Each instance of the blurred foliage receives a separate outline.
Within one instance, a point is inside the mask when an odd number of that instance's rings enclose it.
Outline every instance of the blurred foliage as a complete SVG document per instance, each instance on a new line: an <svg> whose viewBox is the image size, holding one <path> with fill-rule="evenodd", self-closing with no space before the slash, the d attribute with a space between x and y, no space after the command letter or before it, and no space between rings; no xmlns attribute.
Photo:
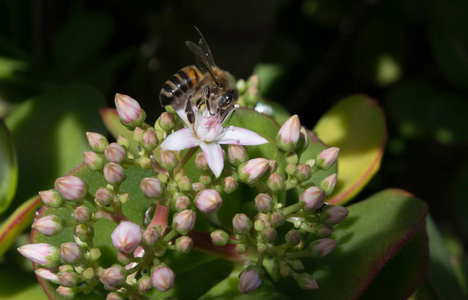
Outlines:
<svg viewBox="0 0 468 300"><path fill-rule="evenodd" d="M200 28L209 42L217 63L238 78L246 78L253 72L259 74L262 94L300 116L302 122L309 128L339 99L349 94L364 93L376 99L387 113L389 132L387 147L380 171L358 197L363 199L381 189L395 186L409 191L427 202L438 229L430 222L429 238L436 236L438 249L435 253L444 257L443 266L452 265L466 297L466 283L468 232L467 144L468 112L468 2L464 0L443 1L439 0L306 0L216 1L90 1L0 0L0 117L6 125L1 131L0 157L11 157L13 148L18 159L1 159L0 207L11 205L0 217L5 222L15 209L40 190L51 188L55 177L63 175L82 159L81 154L87 147L83 131L105 132L97 112L100 107L112 107L113 95L117 92L129 94L140 101L148 114L148 123L154 122L161 111L158 101L159 90L167 78L183 66L195 63L183 41L198 39L193 26ZM414 298L450 299L442 288L435 294L430 272ZM4 255L2 266L14 269L16 264L23 264L14 249ZM444 250L446 240L458 246L456 251ZM11 191L16 170L18 174L16 194ZM10 172L11 184L4 184L4 172ZM67 142L60 144L65 133Z"/></svg>

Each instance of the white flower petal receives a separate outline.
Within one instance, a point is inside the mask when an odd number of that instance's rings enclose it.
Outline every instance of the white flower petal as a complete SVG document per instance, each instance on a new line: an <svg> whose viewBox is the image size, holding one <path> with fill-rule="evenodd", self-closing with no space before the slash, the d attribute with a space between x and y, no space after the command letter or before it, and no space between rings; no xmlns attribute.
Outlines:
<svg viewBox="0 0 468 300"><path fill-rule="evenodd" d="M173 150L175 151L194 147L199 145L200 141L196 137L192 129L190 128L184 128L175 132L170 135L162 142L161 147L166 150Z"/></svg>
<svg viewBox="0 0 468 300"><path fill-rule="evenodd" d="M252 131L243 128L231 126L225 128L223 133L219 136L217 142L220 144L227 144L248 145L258 145L268 143L268 141L256 133Z"/></svg>
<svg viewBox="0 0 468 300"><path fill-rule="evenodd" d="M189 126L190 126L187 116L185 112L185 105L182 105L174 109L179 116L184 122L186 124Z"/></svg>
<svg viewBox="0 0 468 300"><path fill-rule="evenodd" d="M216 143L205 143L201 142L200 146L205 156L207 162L210 168L213 172L216 177L219 177L224 167L224 160L223 153L222 149L220 145Z"/></svg>

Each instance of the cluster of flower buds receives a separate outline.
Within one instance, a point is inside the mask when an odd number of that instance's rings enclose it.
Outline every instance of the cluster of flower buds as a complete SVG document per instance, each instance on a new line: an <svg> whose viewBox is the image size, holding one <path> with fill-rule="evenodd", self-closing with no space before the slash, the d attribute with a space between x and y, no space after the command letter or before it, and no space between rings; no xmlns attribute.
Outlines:
<svg viewBox="0 0 468 300"><path fill-rule="evenodd" d="M195 236L190 234L200 217L219 225L217 213L223 204L222 196L233 193L242 185L257 191L257 196L251 200L258 212L254 215L238 212L232 220L232 227L220 228L210 233L214 251L228 244L235 244L235 250L244 265L251 256L242 256L249 248L259 254L239 275L239 291L249 293L261 287L264 275L263 260L269 257L274 259L279 275L294 278L302 289L315 289L319 286L309 273L305 273L301 257L323 257L336 247L336 242L329 238L334 226L344 220L349 213L345 208L325 204L325 197L333 192L336 182L336 174L332 174L315 184L310 180L314 173L327 171L337 160L339 149L334 147L323 150L312 160L301 162L301 154L308 148L308 135L296 115L289 118L279 130L276 141L278 153L274 160L259 157L250 159L245 146L265 144L269 141L253 132L239 127L223 127L218 116L200 112L194 107L195 124L189 124L183 108L175 113L164 112L152 127L144 123L145 115L138 102L128 96L116 94L115 102L121 123L133 132L133 142L121 136L112 144L101 134L88 132L87 136L91 151L84 152L84 162L90 171L101 174L105 184L91 190L80 177L68 176L56 179L54 189L39 192L45 206L32 226L33 230L45 236L59 235L67 227L74 227L74 240L58 245L43 243L26 245L19 248L20 253L40 266L35 272L38 276L57 285L56 290L59 295L70 299L79 293L88 293L100 283L109 291L108 299L140 298L154 289L164 292L171 290L176 281L175 274L165 259L166 251L190 252L197 243ZM127 193L121 188L128 178L128 167L146 168L154 173L138 182L143 196L153 203L148 209L144 220L130 220L124 213L124 207L130 201L138 201L136 195ZM95 246L94 226L101 218L116 224L110 238L116 253L115 263L105 267L100 265L101 250ZM184 166L192 156L198 174L196 178L190 177L184 172ZM285 192L292 189L300 191L297 199L284 199ZM64 211L71 211L73 218L64 218ZM181 150L191 148L182 156ZM182 120L188 125L182 129ZM197 146L202 150L196 154Z"/></svg>

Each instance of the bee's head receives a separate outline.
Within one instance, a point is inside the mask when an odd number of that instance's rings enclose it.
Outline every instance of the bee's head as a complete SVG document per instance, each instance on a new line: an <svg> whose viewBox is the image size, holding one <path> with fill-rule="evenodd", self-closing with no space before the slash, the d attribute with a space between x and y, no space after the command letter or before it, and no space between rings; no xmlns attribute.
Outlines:
<svg viewBox="0 0 468 300"><path fill-rule="evenodd" d="M223 109L225 109L233 105L237 102L239 96L239 92L235 89L232 89L221 95L218 99L218 108Z"/></svg>

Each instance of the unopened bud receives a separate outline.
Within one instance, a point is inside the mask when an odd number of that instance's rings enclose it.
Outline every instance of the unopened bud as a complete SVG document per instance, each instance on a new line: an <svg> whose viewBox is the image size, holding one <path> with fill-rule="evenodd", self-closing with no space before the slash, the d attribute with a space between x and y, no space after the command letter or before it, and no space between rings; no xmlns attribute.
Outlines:
<svg viewBox="0 0 468 300"><path fill-rule="evenodd" d="M87 192L87 187L81 178L74 176L66 176L56 179L54 185L55 189L62 195L65 200L70 201L75 201L80 200L84 197Z"/></svg>
<svg viewBox="0 0 468 300"><path fill-rule="evenodd" d="M62 272L59 273L59 280L61 285L67 287L75 287L77 284L78 279L78 275L75 271L71 270L70 271Z"/></svg>
<svg viewBox="0 0 468 300"><path fill-rule="evenodd" d="M167 266L163 265L156 268L152 274L151 278L153 286L157 289L162 292L165 292L173 288L175 277L174 272L169 268Z"/></svg>
<svg viewBox="0 0 468 300"><path fill-rule="evenodd" d="M186 236L180 236L176 241L176 250L182 253L189 253L193 245L193 241L190 237Z"/></svg>
<svg viewBox="0 0 468 300"><path fill-rule="evenodd" d="M303 289L309 290L313 290L318 289L318 285L315 279L310 274L306 273L302 273L294 276L294 278L297 282L298 286Z"/></svg>
<svg viewBox="0 0 468 300"><path fill-rule="evenodd" d="M106 297L106 300L125 300L128 298L122 293L117 291L113 291L109 293L108 293Z"/></svg>
<svg viewBox="0 0 468 300"><path fill-rule="evenodd" d="M60 207L63 203L63 198L57 190L53 189L50 190L38 192L40 197L43 202L47 207L56 208Z"/></svg>
<svg viewBox="0 0 468 300"><path fill-rule="evenodd" d="M125 193L121 192L123 193L119 193L118 198L120 203L124 204L130 201L130 195L127 193Z"/></svg>
<svg viewBox="0 0 468 300"><path fill-rule="evenodd" d="M280 212L276 212L272 214L271 213L269 220L270 224L274 227L278 227L284 224L285 220L284 215Z"/></svg>
<svg viewBox="0 0 468 300"><path fill-rule="evenodd" d="M187 192L191 190L192 188L192 183L188 176L183 176L178 180L177 181L177 185L180 191L183 192Z"/></svg>
<svg viewBox="0 0 468 300"><path fill-rule="evenodd" d="M224 193L225 192L226 194L230 194L237 190L238 186L237 180L233 177L231 176L229 176L224 178L221 184L221 187Z"/></svg>
<svg viewBox="0 0 468 300"><path fill-rule="evenodd" d="M337 224L340 223L345 220L349 213L348 209L342 206L337 206L327 205L322 211L321 215L320 216L320 222L328 226L332 226Z"/></svg>
<svg viewBox="0 0 468 300"><path fill-rule="evenodd" d="M337 174L335 173L331 175L330 175L322 180L319 184L319 186L325 190L326 195L330 195L333 192L336 185L337 179Z"/></svg>
<svg viewBox="0 0 468 300"><path fill-rule="evenodd" d="M107 189L105 188L101 188L97 190L95 196L96 202L100 204L102 206L107 206L111 204L113 200L111 192Z"/></svg>
<svg viewBox="0 0 468 300"><path fill-rule="evenodd" d="M105 147L109 144L107 139L102 135L98 133L92 132L88 132L86 133L88 141L88 142L92 150L98 153L104 153Z"/></svg>
<svg viewBox="0 0 468 300"><path fill-rule="evenodd" d="M77 222L81 224L87 223L91 220L92 214L88 207L87 207L83 205L76 207L73 213L73 215Z"/></svg>
<svg viewBox="0 0 468 300"><path fill-rule="evenodd" d="M210 235L212 242L215 246L224 246L228 243L229 239L229 234L223 230L219 229L216 230L210 233Z"/></svg>
<svg viewBox="0 0 468 300"><path fill-rule="evenodd" d="M285 238L286 242L291 246L295 246L299 244L301 240L301 238L299 232L296 230L291 230L286 234Z"/></svg>
<svg viewBox="0 0 468 300"><path fill-rule="evenodd" d="M291 151L295 149L299 143L301 126L298 115L293 115L285 122L278 132L276 140L277 145L279 149L285 152Z"/></svg>
<svg viewBox="0 0 468 300"><path fill-rule="evenodd" d="M296 170L295 174L296 178L300 181L305 181L311 178L311 169L309 165L302 163L304 164L299 164Z"/></svg>
<svg viewBox="0 0 468 300"><path fill-rule="evenodd" d="M126 278L126 269L121 266L117 264L115 264L111 266L111 267L104 270L99 274L99 278L102 283L103 283L105 287L111 288L115 288L118 287L124 283Z"/></svg>
<svg viewBox="0 0 468 300"><path fill-rule="evenodd" d="M168 131L172 130L175 126L175 118L173 114L168 112L163 112L158 120L159 121L159 125L164 131Z"/></svg>
<svg viewBox="0 0 468 300"><path fill-rule="evenodd" d="M323 206L325 197L325 191L321 188L316 186L312 186L307 189L301 194L299 202L302 206L304 210L309 211L314 211L318 209Z"/></svg>
<svg viewBox="0 0 468 300"><path fill-rule="evenodd" d="M248 184L253 184L257 182L270 168L268 159L262 158L255 158L241 164L238 169L239 173L239 179L244 182Z"/></svg>
<svg viewBox="0 0 468 300"><path fill-rule="evenodd" d="M145 177L147 178L143 178L141 182L140 187L143 193L147 198L154 199L160 198L163 195L164 191L164 186L159 179L151 177Z"/></svg>
<svg viewBox="0 0 468 300"><path fill-rule="evenodd" d="M166 150L168 151L162 151L160 156L161 162L161 166L165 169L169 171L173 170L177 165L178 163L177 157L175 155L172 151Z"/></svg>
<svg viewBox="0 0 468 300"><path fill-rule="evenodd" d="M209 169L209 167L204 154L203 152L200 152L196 154L195 163L196 167L201 171L208 171Z"/></svg>
<svg viewBox="0 0 468 300"><path fill-rule="evenodd" d="M87 242L91 240L94 236L94 230L92 226L88 226L87 224L80 224L75 227L75 235L83 242Z"/></svg>
<svg viewBox="0 0 468 300"><path fill-rule="evenodd" d="M104 177L107 182L111 184L116 185L120 184L126 179L126 175L124 170L123 167L115 163L111 162L109 162L104 168Z"/></svg>
<svg viewBox="0 0 468 300"><path fill-rule="evenodd" d="M151 277L147 275L143 275L138 281L137 283L139 291L143 292L144 293L149 291L153 288L152 287Z"/></svg>
<svg viewBox="0 0 468 300"><path fill-rule="evenodd" d="M90 151L85 151L83 157L84 155L84 161L88 168L93 171L100 171L103 169L104 165L104 160L102 154L97 154L96 152Z"/></svg>
<svg viewBox="0 0 468 300"><path fill-rule="evenodd" d="M289 175L292 176L294 175L297 169L297 166L296 165L292 163L288 163L285 168L285 172Z"/></svg>
<svg viewBox="0 0 468 300"><path fill-rule="evenodd" d="M161 235L157 229L153 226L152 227L148 227L148 228L144 230L143 235L143 239L146 244L152 246L160 240L161 236Z"/></svg>
<svg viewBox="0 0 468 300"><path fill-rule="evenodd" d="M60 255L65 263L71 264L75 264L80 262L83 256L83 252L81 248L76 243L70 242L65 242L67 243L63 243L60 247Z"/></svg>
<svg viewBox="0 0 468 300"><path fill-rule="evenodd" d="M284 184L284 182L282 176L277 172L273 172L269 177L267 181L267 186L275 193L279 193L283 191L285 187Z"/></svg>
<svg viewBox="0 0 468 300"><path fill-rule="evenodd" d="M214 213L218 211L222 204L222 200L221 197L217 191L213 189L208 189L200 192L197 196L195 200L195 203L198 209L202 212L207 214Z"/></svg>
<svg viewBox="0 0 468 300"><path fill-rule="evenodd" d="M190 204L190 199L186 196L182 194L179 194L175 199L175 205L174 205L177 211L181 211L186 209L189 208Z"/></svg>
<svg viewBox="0 0 468 300"><path fill-rule="evenodd" d="M330 227L323 224L314 224L314 226L312 228L314 234L318 237L322 238L330 236L333 231L333 227Z"/></svg>
<svg viewBox="0 0 468 300"><path fill-rule="evenodd" d="M285 162L289 164L290 163L296 165L299 163L299 158L297 154L293 151L290 151L285 157Z"/></svg>
<svg viewBox="0 0 468 300"><path fill-rule="evenodd" d="M186 234L193 229L196 219L196 214L193 210L186 209L174 215L172 225L173 229L180 233L181 235L185 235Z"/></svg>
<svg viewBox="0 0 468 300"><path fill-rule="evenodd" d="M138 225L132 222L128 221L123 221L115 228L111 235L113 245L116 249L125 253L130 253L134 251L138 247L140 243L142 238L141 229Z"/></svg>
<svg viewBox="0 0 468 300"><path fill-rule="evenodd" d="M159 142L155 132L151 129L147 129L143 134L141 144L142 148L148 151L152 151L155 149Z"/></svg>
<svg viewBox="0 0 468 300"><path fill-rule="evenodd" d="M261 232L261 236L266 243L272 243L276 240L277 236L277 233L275 229L271 227L267 227L266 229Z"/></svg>
<svg viewBox="0 0 468 300"><path fill-rule="evenodd" d="M340 149L336 147L332 147L324 150L319 153L316 157L316 162L317 166L324 170L326 170L330 168L337 161L340 150Z"/></svg>
<svg viewBox="0 0 468 300"><path fill-rule="evenodd" d="M47 236L50 236L55 235L59 233L63 230L65 223L62 218L59 217L54 215L49 215L41 218L35 221L32 225L32 229L33 229Z"/></svg>
<svg viewBox="0 0 468 300"><path fill-rule="evenodd" d="M133 137L134 141L138 142L139 144L142 140L142 137L144 132L140 127L136 127L133 131Z"/></svg>
<svg viewBox="0 0 468 300"><path fill-rule="evenodd" d="M50 281L57 284L59 283L59 277L57 273L56 274L56 269L44 268L39 268L35 270L35 274L40 277L42 278Z"/></svg>
<svg viewBox="0 0 468 300"><path fill-rule="evenodd" d="M59 286L56 290L57 293L61 296L68 299L72 299L76 297L77 291L76 287L71 287Z"/></svg>
<svg viewBox="0 0 468 300"><path fill-rule="evenodd" d="M126 150L128 150L130 146L130 143L128 139L124 137L119 135L117 139L117 144L118 144L124 148Z"/></svg>
<svg viewBox="0 0 468 300"><path fill-rule="evenodd" d="M293 269L297 271L304 270L304 265L301 260L297 259L290 261L290 264Z"/></svg>
<svg viewBox="0 0 468 300"><path fill-rule="evenodd" d="M328 254L333 250L334 250L337 244L335 240L327 238L323 238L310 243L307 249L311 257L322 257Z"/></svg>
<svg viewBox="0 0 468 300"><path fill-rule="evenodd" d="M236 234L244 235L249 233L252 228L253 224L251 220L244 214L236 214L233 219L232 221L233 225L233 229Z"/></svg>
<svg viewBox="0 0 468 300"><path fill-rule="evenodd" d="M245 294L248 294L256 290L262 285L263 271L259 269L252 265L250 265L243 271L242 272L239 277L239 291Z"/></svg>
<svg viewBox="0 0 468 300"><path fill-rule="evenodd" d="M105 149L105 156L108 161L120 164L125 160L126 156L126 150L120 145L116 143L110 143Z"/></svg>
<svg viewBox="0 0 468 300"><path fill-rule="evenodd" d="M254 227L255 231L260 232L264 230L266 226L265 227L265 222L260 218L254 221Z"/></svg>
<svg viewBox="0 0 468 300"><path fill-rule="evenodd" d="M25 257L37 264L39 264L45 267L50 268L56 267L60 261L59 250L54 246L49 244L43 243L38 243L36 244L29 244L19 247L17 250Z"/></svg>
<svg viewBox="0 0 468 300"><path fill-rule="evenodd" d="M230 164L236 167L245 162L249 159L247 151L245 147L241 145L229 144L231 145L228 145L227 159Z"/></svg>
<svg viewBox="0 0 468 300"><path fill-rule="evenodd" d="M241 255L247 251L245 250L247 250L245 245L243 244L236 244L235 248L235 252L239 255Z"/></svg>
<svg viewBox="0 0 468 300"><path fill-rule="evenodd" d="M307 131L303 126L300 131L300 136L298 144L296 149L295 150L296 153L299 154L303 153L308 148L309 144L309 137L307 133Z"/></svg>
<svg viewBox="0 0 468 300"><path fill-rule="evenodd" d="M270 195L262 193L259 193L255 198L255 206L258 211L262 213L269 213L273 207L274 205L273 201Z"/></svg>
<svg viewBox="0 0 468 300"><path fill-rule="evenodd" d="M120 94L116 94L115 99L115 103L117 110L121 123L131 129L141 125L146 118L146 114L141 108L138 102L132 98L126 95Z"/></svg>

